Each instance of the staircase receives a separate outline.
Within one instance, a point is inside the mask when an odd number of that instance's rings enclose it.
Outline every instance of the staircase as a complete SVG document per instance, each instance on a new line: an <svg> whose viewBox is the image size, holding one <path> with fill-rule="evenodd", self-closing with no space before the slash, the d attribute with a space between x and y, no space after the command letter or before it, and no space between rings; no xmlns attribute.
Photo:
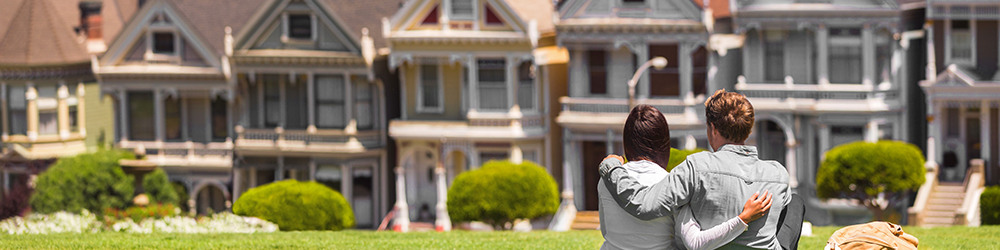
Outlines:
<svg viewBox="0 0 1000 250"><path fill-rule="evenodd" d="M927 211L923 219L923 226L950 226L955 225L956 212L962 205L965 194L965 187L960 183L946 183L942 182L932 189L932 190L926 206Z"/></svg>
<svg viewBox="0 0 1000 250"><path fill-rule="evenodd" d="M572 224L571 229L574 230L595 230L599 229L600 223L599 211L578 211L575 219Z"/></svg>

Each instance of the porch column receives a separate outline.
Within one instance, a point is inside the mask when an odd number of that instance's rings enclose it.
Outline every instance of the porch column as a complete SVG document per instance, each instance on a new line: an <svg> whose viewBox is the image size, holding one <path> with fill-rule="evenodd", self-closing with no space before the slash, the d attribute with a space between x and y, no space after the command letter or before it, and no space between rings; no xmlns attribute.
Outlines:
<svg viewBox="0 0 1000 250"><path fill-rule="evenodd" d="M256 170L258 170L254 167L250 167L247 171L249 171L249 175L248 173L249 178L248 189L256 187L257 185L256 180L257 182Z"/></svg>
<svg viewBox="0 0 1000 250"><path fill-rule="evenodd" d="M819 136L819 144L820 144L818 149L820 153L820 163L825 158L825 154L831 147L831 128L826 124L821 123L818 130Z"/></svg>
<svg viewBox="0 0 1000 250"><path fill-rule="evenodd" d="M354 101L353 83L351 80L351 76L348 72L344 74L345 92L345 105L344 103L345 111L345 121L347 121L347 125L345 129L348 133L357 131L357 126L355 117L354 112Z"/></svg>
<svg viewBox="0 0 1000 250"><path fill-rule="evenodd" d="M86 136L86 121L85 117L86 117L85 113L86 108L85 105L86 101L85 100L85 85L82 83L78 83L76 88L77 100L77 119L76 121L79 134L84 137Z"/></svg>
<svg viewBox="0 0 1000 250"><path fill-rule="evenodd" d="M287 91L286 90L286 85L288 84L288 80L283 78L279 78L279 120L278 127L286 128L288 126L287 119L287 103L288 99L286 95ZM266 109L266 102L261 102L265 107Z"/></svg>
<svg viewBox="0 0 1000 250"><path fill-rule="evenodd" d="M476 57L470 55L467 60L468 78L468 100L470 101L469 106L469 112L472 113L477 111L480 103L478 93L478 63Z"/></svg>
<svg viewBox="0 0 1000 250"><path fill-rule="evenodd" d="M646 71L641 75L637 84L636 88L635 99L642 99L649 98L650 88L650 82L649 71ZM643 43L644 47L638 48L633 48L637 59L634 65L640 66L650 59L649 54L648 47Z"/></svg>
<svg viewBox="0 0 1000 250"><path fill-rule="evenodd" d="M310 158L308 165L309 169L309 180L311 181L315 181L316 179L316 167L317 167L314 159Z"/></svg>
<svg viewBox="0 0 1000 250"><path fill-rule="evenodd" d="M120 89L117 91L119 104L118 106L119 116L118 118L119 122L119 126L118 130L120 134L120 142L127 142L129 133L128 120L127 113L128 115L128 97L127 93L124 89Z"/></svg>
<svg viewBox="0 0 1000 250"><path fill-rule="evenodd" d="M242 173L243 169L235 168L233 170L233 179L232 184L233 182L232 193L232 200L234 204L238 199L241 193L241 185L243 185L242 180Z"/></svg>
<svg viewBox="0 0 1000 250"><path fill-rule="evenodd" d="M690 43L684 43L679 46L679 60L678 64L680 72L680 92L682 100L693 100L694 96L692 91L693 87L693 83L692 74L693 66L691 57L691 53L695 50L691 47L695 46Z"/></svg>
<svg viewBox="0 0 1000 250"><path fill-rule="evenodd" d="M786 147L785 166L788 172L790 178L789 180L789 184L791 188L796 188L798 184L797 176L796 151L798 145L797 141L793 138L789 138L786 142Z"/></svg>
<svg viewBox="0 0 1000 250"><path fill-rule="evenodd" d="M829 31L825 25L821 23L818 28L816 34L818 44L817 47L817 63L816 61L817 70L816 70L820 86L821 85L826 85L830 84L828 76L829 67L828 64L829 55L828 52L829 49L828 44L828 37Z"/></svg>
<svg viewBox="0 0 1000 250"><path fill-rule="evenodd" d="M156 142L161 143L164 141L165 135L165 130L164 126L165 118L164 100L162 90L158 89L154 89L154 98L155 132L156 133L155 138ZM164 150L159 150L160 153Z"/></svg>
<svg viewBox="0 0 1000 250"><path fill-rule="evenodd" d="M7 96L7 92L8 90L6 82L0 82L0 114L4 120L8 119L8 114L9 110ZM0 122L2 127L2 140L7 141L9 134L9 122Z"/></svg>
<svg viewBox="0 0 1000 250"><path fill-rule="evenodd" d="M878 126L878 122L873 120L870 120L866 126L865 141L871 143L875 143L877 142L879 138L878 133L879 133Z"/></svg>
<svg viewBox="0 0 1000 250"><path fill-rule="evenodd" d="M696 148L697 146L697 141L694 135L686 135L684 141L684 149L687 150L692 150Z"/></svg>
<svg viewBox="0 0 1000 250"><path fill-rule="evenodd" d="M396 195L395 214L393 230L401 232L408 232L410 222L408 212L408 205L406 199L405 176L404 168L397 166L394 170L396 174Z"/></svg>
<svg viewBox="0 0 1000 250"><path fill-rule="evenodd" d="M509 112L513 112L515 110L514 107L518 107L516 98L518 85L517 82L517 64L519 64L518 60L517 60L511 56L507 56L505 59L505 77L507 89L507 104Z"/></svg>
<svg viewBox="0 0 1000 250"><path fill-rule="evenodd" d="M70 134L69 113L69 109L67 99L69 96L69 92L65 82L60 80L57 91L57 123L59 134L60 140L65 140L69 138Z"/></svg>
<svg viewBox="0 0 1000 250"><path fill-rule="evenodd" d="M267 105L264 97L265 93L264 90L265 90L264 86L267 82L264 77L260 77L261 81L257 82L256 86L258 89L257 96L250 98L258 100L257 101L258 104L259 102L258 109L254 112L258 112L258 116L257 125L258 128L264 128L266 123L264 122L268 119L266 117L265 110ZM250 107L250 105L247 106Z"/></svg>
<svg viewBox="0 0 1000 250"><path fill-rule="evenodd" d="M27 85L27 89L25 95L27 102L27 136L29 141L36 141L38 137L38 129L39 117L37 103L36 99L38 95L37 91L33 83L29 82Z"/></svg>
<svg viewBox="0 0 1000 250"><path fill-rule="evenodd" d="M445 169L440 158L435 169L437 189L437 198L435 227L436 231L451 231L451 221L447 209L447 191Z"/></svg>
<svg viewBox="0 0 1000 250"><path fill-rule="evenodd" d="M278 156L277 159L277 165L275 171L275 181L285 180L284 179L284 157L282 156Z"/></svg>
<svg viewBox="0 0 1000 250"><path fill-rule="evenodd" d="M606 155L614 154L614 132L611 128L606 131L606 136L605 140L606 146Z"/></svg>
<svg viewBox="0 0 1000 250"><path fill-rule="evenodd" d="M875 47L872 28L870 24L864 24L862 31L862 46L863 76L862 85L872 85L874 80L876 79L875 74Z"/></svg>
<svg viewBox="0 0 1000 250"><path fill-rule="evenodd" d="M988 100L982 100L980 107L980 118L981 126L980 124L981 133L980 137L981 149L981 158L989 164L991 156L990 154L992 145L990 143L992 137L990 131L991 111L990 113L991 108L990 104Z"/></svg>
<svg viewBox="0 0 1000 250"><path fill-rule="evenodd" d="M307 75L307 110L308 124L307 131L311 132L315 132L317 129L315 125L315 79L315 75L310 71Z"/></svg>

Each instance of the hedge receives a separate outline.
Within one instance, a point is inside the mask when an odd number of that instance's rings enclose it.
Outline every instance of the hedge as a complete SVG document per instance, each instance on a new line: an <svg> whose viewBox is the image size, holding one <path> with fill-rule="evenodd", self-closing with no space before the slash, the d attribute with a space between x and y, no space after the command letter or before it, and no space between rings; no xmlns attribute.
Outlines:
<svg viewBox="0 0 1000 250"><path fill-rule="evenodd" d="M555 180L541 167L533 163L526 161L520 164L515 164L509 161L489 161L479 169L462 173L455 178L448 192L447 206L449 215L454 222L472 221L481 221L491 225L498 230L510 229L516 219L529 219L556 213L559 205L559 196Z"/></svg>
<svg viewBox="0 0 1000 250"><path fill-rule="evenodd" d="M251 189L239 197L232 208L234 213L238 215L256 217L277 224L282 231L310 230L340 230L353 227L355 223L354 213L345 198L339 193L321 184L314 182L300 182L293 179L271 183Z"/></svg>
<svg viewBox="0 0 1000 250"><path fill-rule="evenodd" d="M906 142L885 140L874 143L861 141L840 145L828 151L816 175L817 181L817 195L821 198L848 198L858 200L861 204L865 204L875 215L875 220L887 220L884 208L895 208L894 204L900 202L907 191L918 189L925 180L924 158L920 150L914 145ZM885 207L878 204L883 201L889 202Z"/></svg>
<svg viewBox="0 0 1000 250"><path fill-rule="evenodd" d="M669 161L668 166L665 170L670 171L675 167L685 160L689 155L707 150L701 148L697 148L689 150L682 150L674 148L669 149L671 152Z"/></svg>
<svg viewBox="0 0 1000 250"><path fill-rule="evenodd" d="M46 171L39 175L36 181L35 192L29 201L34 212L45 213L53 213L59 211L78 213L84 209L97 213L101 212L108 208L125 208L130 205L134 192L134 178L124 173L119 164L119 159L134 159L134 155L126 151L114 150L100 150L93 153L82 154L72 157L60 158Z"/></svg>
<svg viewBox="0 0 1000 250"><path fill-rule="evenodd" d="M155 170L143 176L143 182L142 182L145 193L150 198L150 204L168 204L177 205L179 201L179 197L170 181L166 172L160 168L156 168Z"/></svg>
<svg viewBox="0 0 1000 250"><path fill-rule="evenodd" d="M988 188L981 194L980 201L981 223L983 225L1000 225L1000 186L993 186Z"/></svg>

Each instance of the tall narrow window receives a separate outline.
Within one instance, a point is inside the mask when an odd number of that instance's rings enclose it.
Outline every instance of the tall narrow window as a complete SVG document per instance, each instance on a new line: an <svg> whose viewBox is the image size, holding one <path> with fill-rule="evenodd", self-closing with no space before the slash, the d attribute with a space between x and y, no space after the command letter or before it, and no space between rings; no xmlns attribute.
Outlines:
<svg viewBox="0 0 1000 250"><path fill-rule="evenodd" d="M265 75L264 79L264 84L265 120L265 127L271 128L276 127L281 125L281 120L280 91L281 77L278 75Z"/></svg>
<svg viewBox="0 0 1000 250"><path fill-rule="evenodd" d="M831 83L837 83L860 84L863 76L861 36L861 32L859 28L831 28L829 46L830 67L829 78Z"/></svg>
<svg viewBox="0 0 1000 250"><path fill-rule="evenodd" d="M589 86L590 94L595 95L603 95L607 93L607 72L606 51L600 50L588 51L588 56Z"/></svg>
<svg viewBox="0 0 1000 250"><path fill-rule="evenodd" d="M69 112L68 117L69 121L70 131L79 131L78 124L78 110L77 108L80 101L77 92L77 85L73 84L67 84L69 96L67 99L67 103Z"/></svg>
<svg viewBox="0 0 1000 250"><path fill-rule="evenodd" d="M175 41L175 34L172 32L154 32L153 35L153 53L162 54L173 54L176 52Z"/></svg>
<svg viewBox="0 0 1000 250"><path fill-rule="evenodd" d="M456 20L470 20L474 19L474 9L476 0L451 0L451 19Z"/></svg>
<svg viewBox="0 0 1000 250"><path fill-rule="evenodd" d="M323 76L317 77L315 86L316 94L315 103L316 101L316 126L320 128L335 129L342 129L346 126L344 102L345 98L344 91L345 93L344 77L340 75L333 75L329 76Z"/></svg>
<svg viewBox="0 0 1000 250"><path fill-rule="evenodd" d="M285 85L286 119L284 128L291 129L306 129L308 125L308 115L307 108L308 102L307 84L308 78L304 75L299 75L298 79L294 85L290 83Z"/></svg>
<svg viewBox="0 0 1000 250"><path fill-rule="evenodd" d="M662 45L649 45L650 58L654 58L658 56L664 57L668 62L667 66L661 69L649 68L650 84L650 97L676 97L680 95L680 85L679 54L678 45L674 44L666 44Z"/></svg>
<svg viewBox="0 0 1000 250"><path fill-rule="evenodd" d="M784 71L785 65L785 45L786 35L784 31L778 30L768 30L764 32L764 45L765 49L764 66L764 80L770 83L783 82L786 75ZM834 54L832 51L830 55Z"/></svg>
<svg viewBox="0 0 1000 250"><path fill-rule="evenodd" d="M373 218L374 190L373 179L374 181L373 168L370 166L357 166L352 168L352 200L351 204L355 213L356 223L358 228L370 228L375 226L375 220Z"/></svg>
<svg viewBox="0 0 1000 250"><path fill-rule="evenodd" d="M181 111L181 100L176 97L171 97L164 100L165 122L164 126L165 128L165 139L175 141L182 140L181 125L182 116Z"/></svg>
<svg viewBox="0 0 1000 250"><path fill-rule="evenodd" d="M128 103L128 107L123 107L128 109L128 115L127 119L129 124L129 140L142 141L150 141L155 140L155 136L154 101L154 96L152 92L144 92L129 92L127 97Z"/></svg>
<svg viewBox="0 0 1000 250"><path fill-rule="evenodd" d="M888 31L883 29L876 33L875 39L876 41L876 62L877 66L875 71L876 75L875 83L889 82L891 77L891 72L892 40L891 34Z"/></svg>
<svg viewBox="0 0 1000 250"><path fill-rule="evenodd" d="M521 64L518 68L518 94L517 98L519 107L522 111L535 109L536 93L535 89L534 78L532 70L532 63L529 61Z"/></svg>
<svg viewBox="0 0 1000 250"><path fill-rule="evenodd" d="M354 90L355 94L354 96L356 119L358 129L373 129L375 122L375 118L378 111L374 102L375 91L374 86L370 83L362 76L352 76L352 81L354 85Z"/></svg>
<svg viewBox="0 0 1000 250"><path fill-rule="evenodd" d="M443 99L439 92L443 91L440 87L441 83L439 73L439 65L435 64L422 64L420 67L420 111L427 112L440 112L442 108L441 98Z"/></svg>
<svg viewBox="0 0 1000 250"><path fill-rule="evenodd" d="M312 39L312 17L308 14L289 14L288 17L289 24L288 25L288 37L296 39Z"/></svg>
<svg viewBox="0 0 1000 250"><path fill-rule="evenodd" d="M970 20L951 20L951 34L950 38L951 50L951 58L957 61L972 62L973 52L972 53L973 44L973 34Z"/></svg>
<svg viewBox="0 0 1000 250"><path fill-rule="evenodd" d="M25 135L27 131L26 100L26 88L23 86L10 86L8 89L8 106L9 112L7 121L11 135Z"/></svg>
<svg viewBox="0 0 1000 250"><path fill-rule="evenodd" d="M42 87L37 87L38 95L36 102L38 109L38 131L39 135L53 135L58 133L58 104L56 86L40 86Z"/></svg>
<svg viewBox="0 0 1000 250"><path fill-rule="evenodd" d="M709 55L705 47L701 46L691 54L692 63L693 67L692 78L692 91L694 96L703 95L707 95L706 91L708 66L708 59Z"/></svg>
<svg viewBox="0 0 1000 250"><path fill-rule="evenodd" d="M479 94L480 108L483 110L502 111L506 111L510 106L507 99L506 69L506 63L504 59L479 59L477 62L478 68Z"/></svg>
<svg viewBox="0 0 1000 250"><path fill-rule="evenodd" d="M220 97L221 98L215 98L211 103L211 115L212 137L213 141L220 142L224 141L228 136L228 129L227 114L228 102Z"/></svg>

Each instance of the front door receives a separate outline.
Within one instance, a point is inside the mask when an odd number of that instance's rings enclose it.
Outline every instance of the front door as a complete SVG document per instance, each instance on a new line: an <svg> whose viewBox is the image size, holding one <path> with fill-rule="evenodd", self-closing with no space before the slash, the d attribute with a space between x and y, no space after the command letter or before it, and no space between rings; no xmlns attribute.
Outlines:
<svg viewBox="0 0 1000 250"><path fill-rule="evenodd" d="M583 144L583 164L582 168L584 180L583 185L585 206L584 206L583 210L590 211L597 211L599 208L599 198L597 193L598 183L600 176L598 169L600 164L607 155L607 148L605 142L591 141L585 141Z"/></svg>

